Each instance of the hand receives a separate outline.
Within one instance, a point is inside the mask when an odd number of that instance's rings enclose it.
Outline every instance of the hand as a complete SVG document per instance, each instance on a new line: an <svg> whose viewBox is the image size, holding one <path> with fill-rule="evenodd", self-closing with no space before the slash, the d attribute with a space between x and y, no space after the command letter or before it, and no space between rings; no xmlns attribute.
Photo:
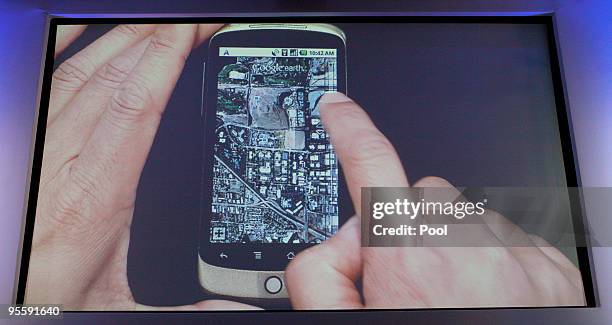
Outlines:
<svg viewBox="0 0 612 325"><path fill-rule="evenodd" d="M416 308L584 305L584 296L580 272L564 255L538 237L530 236L498 214L490 213L492 220L485 220L479 235L500 237L501 244L496 247L406 247L362 248L360 238L360 221L358 216L354 217L343 226L334 237L301 253L291 262L286 270L287 285L292 304L297 309L401 308ZM354 102L341 93L325 94L320 101L321 115L345 174L348 186L356 211L361 210L361 187L408 187L409 183L399 158L392 145L374 125L365 112ZM428 177L417 182L414 187L446 187L450 190L455 190L445 179ZM509 233L533 244L529 247L504 247L504 235ZM355 282L362 280L363 292L358 291Z"/></svg>
<svg viewBox="0 0 612 325"><path fill-rule="evenodd" d="M162 115L192 47L199 44L217 30L221 25L121 25L107 33L63 63L53 74L36 218L27 283L26 303L62 303L67 310L104 309L121 310L154 309L135 303L127 281L126 261L137 185ZM193 305L155 309L242 309L255 307L228 301L208 300ZM56 55L83 31L84 26L60 26L57 35Z"/></svg>

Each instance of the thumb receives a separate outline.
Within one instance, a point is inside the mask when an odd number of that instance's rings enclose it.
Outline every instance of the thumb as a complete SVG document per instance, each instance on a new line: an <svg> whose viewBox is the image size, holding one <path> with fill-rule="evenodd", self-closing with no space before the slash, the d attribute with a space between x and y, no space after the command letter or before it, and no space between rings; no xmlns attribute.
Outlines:
<svg viewBox="0 0 612 325"><path fill-rule="evenodd" d="M342 227L334 237L318 245L312 247L299 254L290 263L285 271L285 278L291 303L295 309L354 309L363 307L361 297L355 283L361 275L361 260L360 227L359 218L355 215Z"/></svg>

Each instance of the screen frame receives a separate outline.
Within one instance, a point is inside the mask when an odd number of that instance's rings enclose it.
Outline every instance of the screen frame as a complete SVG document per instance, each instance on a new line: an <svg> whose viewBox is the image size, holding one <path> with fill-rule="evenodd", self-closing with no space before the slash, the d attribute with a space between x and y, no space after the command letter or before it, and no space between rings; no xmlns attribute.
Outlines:
<svg viewBox="0 0 612 325"><path fill-rule="evenodd" d="M356 23L360 22L375 23L469 23L513 24L540 24L546 26L550 62L557 115L557 120L562 148L566 178L568 187L581 187L581 183L574 138L558 46L553 13L539 13L484 15L475 14L412 16L408 14L371 16L365 15L329 16L329 14L319 15L315 14L300 18L290 14L272 14L268 16L249 17L231 14L208 17L180 17L165 15L156 15L156 17L90 17L84 18L50 17L48 21L45 56L41 69L41 85L33 135L30 170L26 193L20 250L18 256L14 300L18 305L24 302L35 217L46 128L51 81L53 72L54 52L58 25L107 24L135 23L139 24L162 23L252 23L275 22L306 23ZM585 306L572 306L563 308L590 308L599 306L597 288L594 277L594 269L591 246L588 241L584 200L580 202L572 201L573 222L576 234L585 234L585 247L577 247L578 262L583 281L586 301ZM435 308L423 310L508 309L542 309L559 307L541 307ZM393 311L398 309L387 309Z"/></svg>

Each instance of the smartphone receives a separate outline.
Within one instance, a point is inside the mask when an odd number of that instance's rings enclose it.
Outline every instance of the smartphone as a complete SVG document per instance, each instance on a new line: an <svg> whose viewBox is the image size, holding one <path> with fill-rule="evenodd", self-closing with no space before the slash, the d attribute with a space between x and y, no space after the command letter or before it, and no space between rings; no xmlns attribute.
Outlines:
<svg viewBox="0 0 612 325"><path fill-rule="evenodd" d="M205 68L203 96L204 149L198 271L201 286L209 293L245 298L287 298L283 269L298 253L333 236L344 221L339 203L343 188L336 156L322 124L317 105L319 99L325 92L334 91L346 92L346 40L343 32L335 26L324 24L254 24L228 24L211 38Z"/></svg>

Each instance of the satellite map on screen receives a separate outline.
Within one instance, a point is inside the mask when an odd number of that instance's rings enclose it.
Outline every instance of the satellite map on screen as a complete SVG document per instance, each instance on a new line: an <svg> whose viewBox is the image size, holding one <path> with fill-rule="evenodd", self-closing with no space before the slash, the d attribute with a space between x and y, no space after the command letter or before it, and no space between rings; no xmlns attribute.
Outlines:
<svg viewBox="0 0 612 325"><path fill-rule="evenodd" d="M218 74L218 86L216 116L213 176L212 211L210 230L210 243L318 243L332 236L338 229L338 162L322 124L316 104L323 92L337 90L336 57L261 57L237 56L236 62L224 66Z"/></svg>

